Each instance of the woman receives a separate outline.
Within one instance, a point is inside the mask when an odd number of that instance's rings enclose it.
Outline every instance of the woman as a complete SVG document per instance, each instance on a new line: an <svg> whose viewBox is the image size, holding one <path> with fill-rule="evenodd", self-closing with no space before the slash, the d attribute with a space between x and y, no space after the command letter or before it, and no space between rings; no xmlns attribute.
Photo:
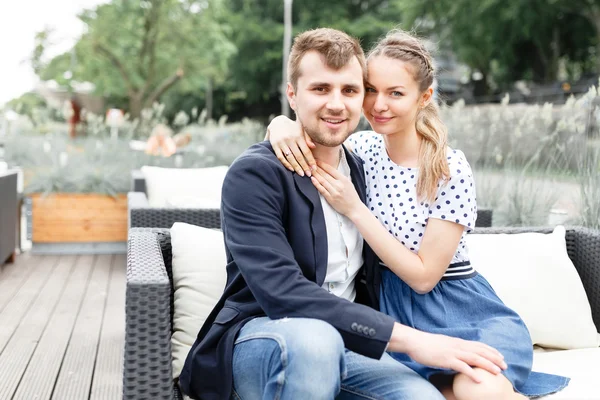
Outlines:
<svg viewBox="0 0 600 400"><path fill-rule="evenodd" d="M497 376L478 368L481 383L476 383L464 375L452 371L428 367L417 363L405 354L394 353L393 356L436 384L447 399L522 399L526 396L540 396L558 391L568 384L569 378L531 372L533 355L531 338L525 325L518 315L503 304L489 284L470 264L464 236L474 227L476 216L475 186L471 169L463 153L447 147L447 132L438 115L438 110L433 98L434 69L431 56L418 39L403 31L392 31L375 46L368 56L368 76L363 111L375 132L364 132L353 135L348 141L354 152L363 160L367 186L367 207L361 202L351 182L331 166L319 162L312 172L307 167L304 157L314 164L309 148L313 146L294 122L279 117L269 125L270 140L276 153L288 168L293 169L301 163L317 189L336 211L350 218L382 261L381 310L397 319L401 323L420 330L483 342L497 349L504 355L509 368Z"/></svg>

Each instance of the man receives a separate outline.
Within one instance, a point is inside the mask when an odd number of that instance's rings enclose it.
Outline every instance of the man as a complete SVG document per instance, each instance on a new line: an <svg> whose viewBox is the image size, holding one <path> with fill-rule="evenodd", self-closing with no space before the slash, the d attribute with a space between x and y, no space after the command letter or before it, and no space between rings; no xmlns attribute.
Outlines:
<svg viewBox="0 0 600 400"><path fill-rule="evenodd" d="M423 364L455 369L473 376L470 365L498 371L503 362L499 354L486 345L420 332L402 325L378 311L379 275L374 254L363 241L356 228L321 199L308 177L294 174L283 167L267 141L251 147L232 164L224 181L222 199L222 223L228 261L228 278L224 294L202 328L187 358L180 380L181 389L191 397L211 400L235 398L244 399L443 399L440 393L427 381L386 354L385 350L406 353ZM303 33L296 38L290 54L287 96L299 120L316 145L313 154L351 178L364 202L365 185L361 162L340 145L358 125L364 93L365 59L359 43L342 32L330 29L319 29Z"/></svg>

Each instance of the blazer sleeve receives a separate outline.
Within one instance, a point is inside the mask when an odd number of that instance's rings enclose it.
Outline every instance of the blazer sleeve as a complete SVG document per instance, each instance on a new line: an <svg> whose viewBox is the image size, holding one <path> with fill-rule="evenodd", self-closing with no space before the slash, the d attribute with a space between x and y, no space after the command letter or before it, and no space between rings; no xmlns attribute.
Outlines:
<svg viewBox="0 0 600 400"><path fill-rule="evenodd" d="M303 276L286 236L286 230L283 222L286 204L284 185L284 169L276 167L273 161L263 158L241 157L231 166L223 184L222 207L223 230L227 247L256 300L269 318L276 319L287 317L313 318L328 322L339 331L347 349L372 358L381 358L391 336L394 319L369 307L349 301L331 294Z"/></svg>

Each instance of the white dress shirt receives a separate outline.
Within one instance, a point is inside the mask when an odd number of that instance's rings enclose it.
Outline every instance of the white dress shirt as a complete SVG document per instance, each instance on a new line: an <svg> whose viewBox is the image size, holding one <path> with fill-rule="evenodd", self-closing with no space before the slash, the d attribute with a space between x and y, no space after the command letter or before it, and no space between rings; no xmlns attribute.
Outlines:
<svg viewBox="0 0 600 400"><path fill-rule="evenodd" d="M328 255L327 273L322 287L337 296L354 302L356 294L355 287L355 279L363 263L362 251L363 247L363 239L355 225L346 217L340 214L327 202L323 196L319 195L323 209L327 233ZM346 177L350 177L350 169L344 151L340 151L340 162L337 169Z"/></svg>

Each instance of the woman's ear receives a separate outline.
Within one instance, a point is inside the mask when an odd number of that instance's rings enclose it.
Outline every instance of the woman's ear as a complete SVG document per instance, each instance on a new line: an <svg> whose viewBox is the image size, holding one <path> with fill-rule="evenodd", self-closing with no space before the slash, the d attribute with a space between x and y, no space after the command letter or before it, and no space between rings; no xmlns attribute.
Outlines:
<svg viewBox="0 0 600 400"><path fill-rule="evenodd" d="M429 104L433 99L433 87L431 86L421 95L420 104L420 108L424 108L428 106Z"/></svg>

